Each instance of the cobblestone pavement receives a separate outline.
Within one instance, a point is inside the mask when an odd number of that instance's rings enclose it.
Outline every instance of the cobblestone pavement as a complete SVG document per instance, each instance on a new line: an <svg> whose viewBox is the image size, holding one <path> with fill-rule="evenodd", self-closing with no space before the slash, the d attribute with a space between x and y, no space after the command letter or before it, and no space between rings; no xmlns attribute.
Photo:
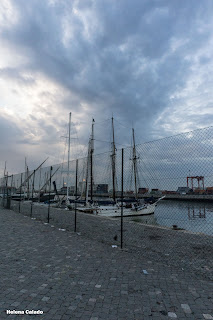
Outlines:
<svg viewBox="0 0 213 320"><path fill-rule="evenodd" d="M124 219L123 238L125 250L133 253L139 255L141 259L146 260L158 261L165 265L171 265L192 273L200 278L202 276L207 280L213 280L213 237L198 233L194 233L182 230L172 230L171 228L154 225L143 224L136 222ZM77 232L80 232L83 237L97 241L111 246L115 242L114 239L116 236L117 240L115 244L120 243L121 237L120 231L121 227L120 219L111 218L77 212ZM50 223L59 228L71 231L75 231L75 215L73 211L69 211L52 207L50 209ZM32 215L31 212L31 202L24 202L20 203L16 201L12 201L12 210L19 212L19 204L20 206L20 212L25 215L33 217L47 223L48 206L35 203L32 208Z"/></svg>
<svg viewBox="0 0 213 320"><path fill-rule="evenodd" d="M102 319L111 320L122 319L129 320L136 319L140 320L153 319L213 319L213 283L202 277L194 276L193 272L188 272L151 260L145 258L110 245L86 238L80 234L69 231L64 231L55 226L38 221L14 212L10 210L0 209L1 240L0 245L0 284L1 288L0 295L0 319L34 319L55 320L82 319L97 320ZM23 314L15 315L7 315L6 310L16 311L35 310L41 310L44 314L36 315Z"/></svg>

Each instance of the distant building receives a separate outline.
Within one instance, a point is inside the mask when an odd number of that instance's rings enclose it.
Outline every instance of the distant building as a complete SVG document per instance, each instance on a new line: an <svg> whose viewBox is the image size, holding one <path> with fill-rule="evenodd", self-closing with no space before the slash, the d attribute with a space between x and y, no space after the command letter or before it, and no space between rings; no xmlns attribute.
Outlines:
<svg viewBox="0 0 213 320"><path fill-rule="evenodd" d="M193 190L193 193L196 194L205 194L206 192L206 191L202 189L197 188Z"/></svg>
<svg viewBox="0 0 213 320"><path fill-rule="evenodd" d="M96 187L96 193L108 193L108 184L97 184Z"/></svg>
<svg viewBox="0 0 213 320"><path fill-rule="evenodd" d="M147 188L139 188L138 191L139 194L143 194L148 193L149 189Z"/></svg>
<svg viewBox="0 0 213 320"><path fill-rule="evenodd" d="M168 190L164 190L163 192L162 190L162 194L166 195L167 194L177 194L177 192L176 191Z"/></svg>
<svg viewBox="0 0 213 320"><path fill-rule="evenodd" d="M161 190L154 188L155 189L151 189L150 195L151 194L159 195L162 194Z"/></svg>
<svg viewBox="0 0 213 320"><path fill-rule="evenodd" d="M104 193L108 193L108 184L93 184L93 189L92 187L93 193L97 193L99 194ZM79 190L82 192L86 192L86 183L84 180L83 182L79 182L78 187L79 185ZM92 191L91 190L91 185L89 180L88 188L88 192Z"/></svg>
<svg viewBox="0 0 213 320"><path fill-rule="evenodd" d="M211 195L212 193L213 195L213 187L206 187L206 193Z"/></svg>
<svg viewBox="0 0 213 320"><path fill-rule="evenodd" d="M85 181L81 181L78 183L78 187L80 191L81 192L85 192L86 186L86 182Z"/></svg>
<svg viewBox="0 0 213 320"><path fill-rule="evenodd" d="M64 186L60 189L60 193L63 194L67 194L67 188L68 187ZM70 186L69 189L69 194L75 192L75 186Z"/></svg>
<svg viewBox="0 0 213 320"><path fill-rule="evenodd" d="M17 189L15 187L7 186L9 187L3 186L1 186L0 189L0 194L8 194L6 193L10 194L8 195L16 193Z"/></svg>
<svg viewBox="0 0 213 320"><path fill-rule="evenodd" d="M134 191L132 190L128 190L124 193L129 194L134 194Z"/></svg>
<svg viewBox="0 0 213 320"><path fill-rule="evenodd" d="M190 192L192 190L188 187L178 187L177 193L182 194L186 194Z"/></svg>

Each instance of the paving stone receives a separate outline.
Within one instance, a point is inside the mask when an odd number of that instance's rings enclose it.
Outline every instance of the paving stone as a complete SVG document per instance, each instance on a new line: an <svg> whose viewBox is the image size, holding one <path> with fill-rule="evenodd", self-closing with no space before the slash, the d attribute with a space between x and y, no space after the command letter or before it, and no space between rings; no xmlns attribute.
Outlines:
<svg viewBox="0 0 213 320"><path fill-rule="evenodd" d="M192 313L192 312L188 304L181 304L181 306L184 312L189 314Z"/></svg>
<svg viewBox="0 0 213 320"><path fill-rule="evenodd" d="M154 228L139 234L144 237L141 246L140 252L120 250L119 243L117 250L112 250L110 243L100 241L104 236L105 227L109 235L115 226L119 231L119 224L114 220L98 218L84 214L78 217L79 229L82 223L87 223L87 229L81 229L81 237L72 232L73 220L72 212L65 212L51 208L52 223L56 223L56 227L52 228L49 224L45 225L38 221L14 212L0 209L0 223L1 227L0 240L1 259L0 270L1 277L0 282L1 289L0 296L0 319L5 319L4 309L19 309L28 308L45 310L44 317L38 316L42 320L91 319L118 320L125 319L137 320L174 318L183 319L211 319L212 297L213 288L207 278L204 278L199 268L195 275L193 267L185 270L178 266L174 267L169 264L172 254L165 256L165 252L169 252L169 246L165 249L156 246L154 252L149 239L149 253L143 247L147 231L148 237ZM203 256L202 265L209 266L207 257ZM43 209L43 221L46 221L47 207ZM144 276L140 270L148 270L148 275ZM159 249L162 254L161 259L157 262ZM66 229L68 232L60 232L57 228ZM89 238L90 227L93 237ZM59 225L60 221L64 221L64 224ZM179 258L178 264L182 263ZM170 236L168 241L172 241Z"/></svg>
<svg viewBox="0 0 213 320"><path fill-rule="evenodd" d="M50 297L44 297L43 296L42 301L46 302L49 301Z"/></svg>
<svg viewBox="0 0 213 320"><path fill-rule="evenodd" d="M176 313L172 312L168 312L168 317L174 318L178 318L177 317Z"/></svg>
<svg viewBox="0 0 213 320"><path fill-rule="evenodd" d="M203 314L204 319L208 319L209 320L213 319L213 315L212 317L210 314Z"/></svg>
<svg viewBox="0 0 213 320"><path fill-rule="evenodd" d="M29 291L25 289L23 289L19 291L22 293L25 293Z"/></svg>
<svg viewBox="0 0 213 320"><path fill-rule="evenodd" d="M20 302L15 302L11 304L11 306L16 307L20 305Z"/></svg>

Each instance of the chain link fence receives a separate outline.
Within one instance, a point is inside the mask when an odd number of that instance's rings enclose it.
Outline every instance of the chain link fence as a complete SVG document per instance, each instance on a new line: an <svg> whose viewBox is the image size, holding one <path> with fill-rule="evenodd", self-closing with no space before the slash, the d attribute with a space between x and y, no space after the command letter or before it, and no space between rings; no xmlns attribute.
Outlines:
<svg viewBox="0 0 213 320"><path fill-rule="evenodd" d="M114 247L121 247L128 251L133 251L149 261L159 261L196 272L203 273L204 276L212 279L213 254L213 127L210 127L142 144L116 151L116 157L109 152L93 156L89 151L88 157L69 162L69 169L67 162L49 167L41 167L36 170L4 177L0 180L2 202L3 206L57 227L63 230L74 231L80 236L85 236L107 244Z"/></svg>

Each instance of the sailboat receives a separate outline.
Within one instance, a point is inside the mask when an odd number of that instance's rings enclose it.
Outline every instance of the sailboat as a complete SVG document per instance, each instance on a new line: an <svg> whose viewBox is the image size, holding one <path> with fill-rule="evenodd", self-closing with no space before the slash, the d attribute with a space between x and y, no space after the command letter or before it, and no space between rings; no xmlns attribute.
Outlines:
<svg viewBox="0 0 213 320"><path fill-rule="evenodd" d="M130 216L147 215L154 214L157 203L162 200L165 196L162 197L153 203L140 203L138 197L138 176L137 161L139 158L137 157L135 141L134 129L132 129L133 145L132 154L133 154L132 158L134 175L135 196L135 200L132 204L131 208L124 207L124 204L123 207L123 216ZM97 210L97 214L108 216L118 217L121 216L121 206L122 205L117 202L114 206L110 206L100 207ZM114 142L114 130L113 132L113 144ZM115 184L113 182L113 190L115 189L114 188ZM115 156L115 152L111 154ZM114 146L113 151L115 151L115 147ZM115 169L113 172L115 173ZM113 196L115 193L113 192ZM111 163L114 164L114 162ZM114 174L113 177L114 179Z"/></svg>
<svg viewBox="0 0 213 320"><path fill-rule="evenodd" d="M30 200L30 191L29 184L30 180L35 178L35 174L42 166L47 160L48 158L45 159L31 174L29 174L29 170L27 165L26 164L26 157L25 159L25 166L26 170L25 173L25 177L24 181L21 181L21 183L19 187L17 188L16 192L17 193L12 196L12 199L17 201L24 200ZM36 202L36 198L37 196L35 193L33 189L32 191L31 201L32 199L33 198Z"/></svg>
<svg viewBox="0 0 213 320"><path fill-rule="evenodd" d="M147 203L145 204L140 202L138 198L138 173L137 162L139 158L140 157L137 157L135 141L134 127L133 129L132 127L133 148L133 158L132 156L133 166L134 176L135 194L136 201L137 202L133 203L131 210L132 212L136 212L143 215L154 214L157 203L164 198L166 197L164 196L162 197L153 203Z"/></svg>
<svg viewBox="0 0 213 320"><path fill-rule="evenodd" d="M86 178L86 183L85 198L85 202L83 206L78 205L77 210L81 212L90 213L97 213L97 207L94 205L93 200L93 163L94 143L94 125L95 121L96 120L92 119L92 126L91 135L89 140L88 151L87 159ZM90 201L89 198L89 186L90 185ZM89 180L90 180L90 184L89 184Z"/></svg>

